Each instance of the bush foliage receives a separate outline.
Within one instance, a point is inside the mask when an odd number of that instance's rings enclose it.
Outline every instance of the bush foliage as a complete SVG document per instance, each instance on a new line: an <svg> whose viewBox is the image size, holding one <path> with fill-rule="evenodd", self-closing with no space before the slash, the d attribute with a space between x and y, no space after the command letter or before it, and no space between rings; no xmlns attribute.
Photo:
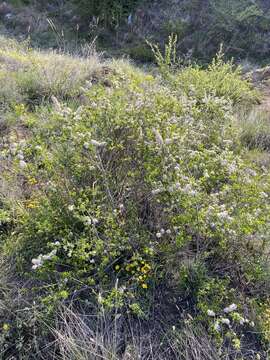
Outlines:
<svg viewBox="0 0 270 360"><path fill-rule="evenodd" d="M168 64L160 58L161 74L156 77L142 72L128 64L120 61L89 71L89 78L80 77L74 87L49 87L49 92L34 106L26 86L22 88L20 68L8 69L20 91L19 104L4 110L17 119L15 129L25 129L24 137L15 137L13 124L7 130L6 141L1 147L1 157L6 164L5 179L9 183L11 174L21 187L15 201L2 195L0 221L2 258L14 261L16 274L32 285L31 293L27 284L19 288L30 305L17 301L13 311L6 313L8 295L13 291L6 288L7 278L0 287L1 301L5 306L0 306L1 354L5 359L15 355L27 360L31 351L38 360L44 348L48 357L49 347L56 354L69 352L69 358L83 358L88 354L85 336L93 331L76 316L78 328L63 329L64 324L73 323L64 316L75 317L68 311L56 321L58 306L72 306L83 315L95 310L104 319L113 318L111 335L120 332L128 335L128 329L138 323L157 325L157 318L166 320L157 334L159 349L155 358L186 359L184 353L197 360L191 345L183 351L184 344L194 338L206 347L198 353L207 358L265 358L269 339L269 201L270 189L269 174L265 168L246 160L246 149L242 147L235 117L235 107L257 101L257 95L248 82L241 79L239 71L219 55L207 69L191 66L171 72ZM84 60L52 55L48 63L48 55L40 55L47 72L49 64L75 61L80 67ZM26 51L23 63L30 67L23 81L31 81L32 70L37 69L36 62L28 63L34 53ZM89 353L96 345L98 353L111 354L104 344L109 339L105 335L102 341L89 342ZM135 335L132 329L131 334L114 341L125 342L126 352ZM133 352L133 358L149 358L149 345L140 357ZM115 358L124 358L118 346L114 346Z"/></svg>

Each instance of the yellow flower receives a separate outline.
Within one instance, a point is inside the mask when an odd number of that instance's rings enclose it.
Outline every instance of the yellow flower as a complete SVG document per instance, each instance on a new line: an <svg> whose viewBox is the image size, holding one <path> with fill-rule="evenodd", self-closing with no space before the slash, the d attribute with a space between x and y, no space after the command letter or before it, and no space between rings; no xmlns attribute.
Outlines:
<svg viewBox="0 0 270 360"><path fill-rule="evenodd" d="M4 323L2 328L4 332L5 331L8 331L10 328L9 324L5 323Z"/></svg>
<svg viewBox="0 0 270 360"><path fill-rule="evenodd" d="M147 289L148 287L149 286L145 283L143 283L142 286L143 289Z"/></svg>
<svg viewBox="0 0 270 360"><path fill-rule="evenodd" d="M27 208L32 209L37 208L37 206L34 202L30 202L27 204Z"/></svg>
<svg viewBox="0 0 270 360"><path fill-rule="evenodd" d="M37 180L34 178L30 178L28 181L30 185L36 185L37 184Z"/></svg>
<svg viewBox="0 0 270 360"><path fill-rule="evenodd" d="M146 264L141 268L141 272L146 273L148 273L149 272L151 268L150 265Z"/></svg>
<svg viewBox="0 0 270 360"><path fill-rule="evenodd" d="M117 272L120 268L120 266L118 265L117 266L116 264L115 269Z"/></svg>

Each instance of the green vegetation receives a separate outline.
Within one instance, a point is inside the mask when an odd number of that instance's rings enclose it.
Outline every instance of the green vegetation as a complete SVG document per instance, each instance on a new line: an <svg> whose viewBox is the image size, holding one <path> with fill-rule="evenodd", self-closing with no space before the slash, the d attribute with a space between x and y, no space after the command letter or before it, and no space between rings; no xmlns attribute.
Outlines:
<svg viewBox="0 0 270 360"><path fill-rule="evenodd" d="M194 0L178 0L174 1L173 5L167 1L153 2L145 0L142 4L143 11L134 13L132 32L136 42L147 40L155 41L163 46L166 41L168 36L173 33L178 35L179 40L178 50L182 53L182 57L191 57L204 63L208 63L217 52L222 42L224 45L224 51L227 59L234 57L238 60L246 58L254 62L264 62L269 56L269 52L270 46L269 42L270 10L268 1L254 0L206 0L202 1ZM121 28L120 31L120 37L125 43L127 28L125 27L121 38Z"/></svg>
<svg viewBox="0 0 270 360"><path fill-rule="evenodd" d="M68 0L34 1L19 0L10 2L16 8L0 7L0 16L9 32L26 37L30 36L32 43L39 46L55 46L55 39L58 45L59 40L68 42L70 47L78 45L78 43L96 38L99 45L115 54L121 47L121 52L131 56L136 60L152 62L152 58L145 44L145 40L158 43L163 46L171 33L177 34L179 39L178 49L181 54L182 58L192 59L206 64L214 57L222 42L224 46L224 52L227 59L233 57L238 60L246 59L252 62L264 63L270 54L269 30L270 22L270 11L269 0L175 0L172 7L171 2L164 0L159 1L141 0ZM48 25L46 19L48 17L55 22L58 34L54 40L55 33ZM11 16L5 17L7 8L11 8Z"/></svg>
<svg viewBox="0 0 270 360"><path fill-rule="evenodd" d="M270 341L269 254L269 211L270 179L266 167L254 159L254 147L259 152L269 148L247 138L249 127L239 120L240 109L248 109L258 102L259 96L247 81L241 79L241 71L231 63L224 62L221 51L206 69L196 66L178 67L175 51L176 41L171 37L164 56L157 47L152 47L160 70L157 76L148 74L123 61L102 62L96 55L83 58L33 50L22 44L1 39L1 121L0 244L1 248L0 293L0 354L3 359L148 359L266 359Z"/></svg>

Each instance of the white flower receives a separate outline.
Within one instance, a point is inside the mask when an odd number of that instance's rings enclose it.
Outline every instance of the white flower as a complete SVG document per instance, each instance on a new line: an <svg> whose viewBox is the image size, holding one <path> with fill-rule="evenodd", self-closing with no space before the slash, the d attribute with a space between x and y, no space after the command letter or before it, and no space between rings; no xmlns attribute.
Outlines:
<svg viewBox="0 0 270 360"><path fill-rule="evenodd" d="M222 166L227 166L228 162L226 159L222 159L221 162L220 162Z"/></svg>
<svg viewBox="0 0 270 360"><path fill-rule="evenodd" d="M11 143L10 146L11 151L12 150L16 150L18 146L18 144L16 143Z"/></svg>
<svg viewBox="0 0 270 360"><path fill-rule="evenodd" d="M205 178L209 178L210 177L208 172L206 169L204 172L204 176Z"/></svg>
<svg viewBox="0 0 270 360"><path fill-rule="evenodd" d="M20 152L17 156L18 159L20 160L24 160L24 155L21 153Z"/></svg>
<svg viewBox="0 0 270 360"><path fill-rule="evenodd" d="M158 188L159 189L152 190L151 194L152 192L152 195L156 195L162 192L162 189Z"/></svg>
<svg viewBox="0 0 270 360"><path fill-rule="evenodd" d="M211 317L215 317L216 315L214 311L209 309L207 311L207 315Z"/></svg>
<svg viewBox="0 0 270 360"><path fill-rule="evenodd" d="M162 235L165 234L165 230L162 228L160 231L160 232Z"/></svg>
<svg viewBox="0 0 270 360"><path fill-rule="evenodd" d="M233 144L232 140L226 140L228 139L222 141L227 145L229 145Z"/></svg>
<svg viewBox="0 0 270 360"><path fill-rule="evenodd" d="M42 266L43 265L43 261L42 260L41 255L36 259L32 259L32 265L33 263L32 269L35 270Z"/></svg>
<svg viewBox="0 0 270 360"><path fill-rule="evenodd" d="M232 216L231 218L226 210L224 211L223 211L217 214L217 215L221 220L225 220L230 221L232 220Z"/></svg>
<svg viewBox="0 0 270 360"><path fill-rule="evenodd" d="M249 320L245 318L241 317L239 321L240 325L244 325L245 323L249 323Z"/></svg>
<svg viewBox="0 0 270 360"><path fill-rule="evenodd" d="M75 208L75 206L73 205L69 205L68 208L68 210L72 212Z"/></svg>
<svg viewBox="0 0 270 360"><path fill-rule="evenodd" d="M90 217L86 216L84 220L85 224L89 226L92 224L92 219Z"/></svg>
<svg viewBox="0 0 270 360"><path fill-rule="evenodd" d="M175 184L175 188L178 189L180 189L181 185L179 182Z"/></svg>
<svg viewBox="0 0 270 360"><path fill-rule="evenodd" d="M226 318L222 318L221 321L221 323L229 326L230 324L230 320Z"/></svg>
<svg viewBox="0 0 270 360"><path fill-rule="evenodd" d="M105 142L99 142L93 139L89 142L94 146L97 147L102 147L106 146L107 143Z"/></svg>
<svg viewBox="0 0 270 360"><path fill-rule="evenodd" d="M228 171L230 175L234 173L235 171L236 173L237 168L236 164L230 164L228 167Z"/></svg>
<svg viewBox="0 0 270 360"><path fill-rule="evenodd" d="M58 100L55 96L52 96L51 99L53 103L54 107L54 110L58 112L61 112L62 111L62 107Z"/></svg>
<svg viewBox="0 0 270 360"><path fill-rule="evenodd" d="M256 171L255 171L252 169L247 169L247 172L250 176L255 177L257 175Z"/></svg>
<svg viewBox="0 0 270 360"><path fill-rule="evenodd" d="M165 138L165 143L166 145L170 145L173 141L172 139L168 138L166 140Z"/></svg>
<svg viewBox="0 0 270 360"><path fill-rule="evenodd" d="M218 322L215 322L214 327L214 329L218 332L222 331L221 330L221 328Z"/></svg>
<svg viewBox="0 0 270 360"><path fill-rule="evenodd" d="M236 310L237 309L237 305L233 303L234 304L232 304L228 307L224 308L224 312L226 313L230 313Z"/></svg>
<svg viewBox="0 0 270 360"><path fill-rule="evenodd" d="M93 218L92 221L94 225L98 224L99 222L100 221L96 218Z"/></svg>
<svg viewBox="0 0 270 360"><path fill-rule="evenodd" d="M166 232L166 234L170 235L171 234L171 230L169 229L167 229Z"/></svg>
<svg viewBox="0 0 270 360"><path fill-rule="evenodd" d="M36 265L40 265L42 261L41 258L36 258L38 259L32 259L32 264Z"/></svg>
<svg viewBox="0 0 270 360"><path fill-rule="evenodd" d="M103 298L100 292L98 295L98 303L102 303L103 302Z"/></svg>
<svg viewBox="0 0 270 360"><path fill-rule="evenodd" d="M163 237L162 236L162 235L159 231L157 234L156 232L156 237L159 238Z"/></svg>
<svg viewBox="0 0 270 360"><path fill-rule="evenodd" d="M27 164L24 160L20 160L19 163L20 168L22 168L22 169L26 167L27 165Z"/></svg>
<svg viewBox="0 0 270 360"><path fill-rule="evenodd" d="M164 144L163 138L162 137L158 130L154 129L153 128L153 132L155 136L156 141L159 146L163 146Z"/></svg>
<svg viewBox="0 0 270 360"><path fill-rule="evenodd" d="M186 194L191 196L195 196L197 193L193 188L192 190L192 186L191 184L187 184L183 189L182 187L182 191Z"/></svg>

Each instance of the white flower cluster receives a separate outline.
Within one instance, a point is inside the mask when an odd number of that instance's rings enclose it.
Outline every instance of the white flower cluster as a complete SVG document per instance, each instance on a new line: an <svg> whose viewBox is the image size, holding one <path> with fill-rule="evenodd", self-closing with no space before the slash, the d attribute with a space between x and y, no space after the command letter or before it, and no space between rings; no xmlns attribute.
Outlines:
<svg viewBox="0 0 270 360"><path fill-rule="evenodd" d="M221 159L220 163L222 167L224 167L226 171L227 171L229 175L236 173L239 167L239 166L236 160L231 160L232 154L230 152L226 152L222 155L226 158ZM227 156L227 159L226 157Z"/></svg>
<svg viewBox="0 0 270 360"><path fill-rule="evenodd" d="M226 313L230 313L236 310L237 309L237 305L233 303L234 304L232 304L229 306L225 308L224 309L225 314Z"/></svg>
<svg viewBox="0 0 270 360"><path fill-rule="evenodd" d="M214 311L209 309L207 311L207 315L211 317L215 317L216 315Z"/></svg>
<svg viewBox="0 0 270 360"><path fill-rule="evenodd" d="M226 317L222 317L222 315L216 314L213 310L209 309L207 311L207 315L210 317L215 318L214 327L214 329L219 333L222 329L221 325L225 325L231 328L233 324L231 319L230 319ZM249 324L252 328L253 327L255 326L254 322L249 320L246 318L235 312L237 309L237 305L233 303L227 307L223 308L223 312L229 315L229 314L234 313L234 316L231 318L235 321L236 321L241 325Z"/></svg>
<svg viewBox="0 0 270 360"><path fill-rule="evenodd" d="M7 150L6 157L9 157L10 155L18 160L19 167L22 169L24 169L27 165L27 164L24 157L23 149L24 149L26 145L26 141L24 139L17 142L12 142L9 146Z"/></svg>
<svg viewBox="0 0 270 360"><path fill-rule="evenodd" d="M87 215L84 219L84 221L85 225L89 226L93 225L97 225L99 222L100 221L96 218L92 218L88 216Z"/></svg>
<svg viewBox="0 0 270 360"><path fill-rule="evenodd" d="M43 266L44 262L50 260L56 255L57 251L58 250L54 249L49 254L45 255L40 254L37 258L32 259L32 269L35 270Z"/></svg>
<svg viewBox="0 0 270 360"><path fill-rule="evenodd" d="M51 97L51 98L53 105L54 111L59 115L63 117L67 117L71 115L73 113L72 109L71 109L65 105L60 103L56 97L54 96Z"/></svg>
<svg viewBox="0 0 270 360"><path fill-rule="evenodd" d="M160 238L166 234L169 235L171 235L171 231L170 229L164 230L163 228L158 232L156 233L156 237L159 238Z"/></svg>
<svg viewBox="0 0 270 360"><path fill-rule="evenodd" d="M92 139L88 142L85 142L84 145L83 145L85 149L89 149L90 147L90 145L92 145L97 148L101 148L106 146L108 144L105 142L100 142L96 140Z"/></svg>

